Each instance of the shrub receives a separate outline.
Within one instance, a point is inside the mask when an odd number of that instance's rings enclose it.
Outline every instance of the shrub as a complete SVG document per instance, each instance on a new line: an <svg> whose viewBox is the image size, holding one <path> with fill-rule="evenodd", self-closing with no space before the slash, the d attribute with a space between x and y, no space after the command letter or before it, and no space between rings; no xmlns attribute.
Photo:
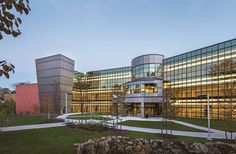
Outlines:
<svg viewBox="0 0 236 154"><path fill-rule="evenodd" d="M84 123L73 123L69 122L68 124L67 122L67 126L71 128L84 129L90 131L94 131L101 132L111 130L113 130L113 128L106 124L102 123L96 123L92 122Z"/></svg>
<svg viewBox="0 0 236 154"><path fill-rule="evenodd" d="M177 138L177 136L170 134L160 134L159 136L165 140L171 141L175 141Z"/></svg>

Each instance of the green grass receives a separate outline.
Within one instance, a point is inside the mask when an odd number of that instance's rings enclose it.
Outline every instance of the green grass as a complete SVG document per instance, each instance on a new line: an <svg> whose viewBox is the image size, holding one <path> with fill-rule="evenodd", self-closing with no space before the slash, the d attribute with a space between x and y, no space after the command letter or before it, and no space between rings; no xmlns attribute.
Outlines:
<svg viewBox="0 0 236 154"><path fill-rule="evenodd" d="M232 131L236 132L236 120L218 120L212 119L211 122L211 128L212 128L225 131ZM176 120L182 121L193 124L201 126L206 127L208 126L207 119L190 118L176 118Z"/></svg>
<svg viewBox="0 0 236 154"><path fill-rule="evenodd" d="M127 121L119 123L122 125L137 127L150 128L157 129L161 129L176 130L185 131L200 132L204 132L204 131L193 128L178 124L171 122L154 121L137 121L129 120Z"/></svg>
<svg viewBox="0 0 236 154"><path fill-rule="evenodd" d="M6 122L6 119L4 120L2 125L3 127L10 126L28 125L35 124L45 123L47 119L46 116L37 116L21 115L13 115L9 117L9 123ZM52 120L54 121L48 121L51 122L59 122L56 120Z"/></svg>
<svg viewBox="0 0 236 154"><path fill-rule="evenodd" d="M206 140L197 138L185 137L172 136L167 138L161 135L148 133L136 132L124 131L120 132L118 131L110 132L112 131L99 132L95 132L77 129L74 129L66 127L54 127L56 128L51 128L39 129L29 130L10 132L0 132L0 153L3 154L23 154L21 153L28 154L62 154L66 153L67 154L76 153L75 148L73 145L75 143L87 141L89 139L103 137L101 136L118 135L132 137L136 138L153 139L168 139L182 141L191 141L206 142Z"/></svg>
<svg viewBox="0 0 236 154"><path fill-rule="evenodd" d="M75 149L72 145L77 142L82 142L88 140L89 138L93 138L100 137L100 134L95 132L91 132L83 131L82 130L78 131L65 127L58 127L56 128L50 128L44 129L30 130L11 132L5 132L0 133L0 153L16 153L21 154L25 153L36 154L52 154L75 153Z"/></svg>

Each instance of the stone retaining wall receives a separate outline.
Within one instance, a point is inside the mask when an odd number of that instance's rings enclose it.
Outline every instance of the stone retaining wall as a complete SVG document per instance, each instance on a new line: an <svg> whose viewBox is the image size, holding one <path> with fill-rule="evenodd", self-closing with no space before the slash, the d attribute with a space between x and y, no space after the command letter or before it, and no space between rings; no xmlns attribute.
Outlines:
<svg viewBox="0 0 236 154"><path fill-rule="evenodd" d="M136 139L127 137L117 136L110 136L108 137L103 137L100 139L90 139L86 142L82 143L78 143L74 144L77 150L77 154L236 154L236 144L219 143L200 143L194 142L196 143L176 142L168 142L160 140L154 140Z"/></svg>

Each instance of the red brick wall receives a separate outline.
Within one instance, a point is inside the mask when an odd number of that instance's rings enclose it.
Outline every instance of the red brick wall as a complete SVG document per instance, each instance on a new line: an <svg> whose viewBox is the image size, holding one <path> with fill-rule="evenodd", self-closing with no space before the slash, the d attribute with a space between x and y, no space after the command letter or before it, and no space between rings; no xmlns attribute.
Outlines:
<svg viewBox="0 0 236 154"><path fill-rule="evenodd" d="M33 84L29 84L19 85L16 86L16 100L15 98L16 104L16 113L19 114L25 114L29 113L34 114L40 113L39 106L40 106L39 102L38 87L37 83Z"/></svg>

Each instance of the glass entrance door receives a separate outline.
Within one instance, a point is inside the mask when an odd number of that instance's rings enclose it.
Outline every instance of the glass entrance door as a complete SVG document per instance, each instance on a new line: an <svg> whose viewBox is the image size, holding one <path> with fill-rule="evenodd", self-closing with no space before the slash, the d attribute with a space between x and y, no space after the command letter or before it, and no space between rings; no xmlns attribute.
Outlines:
<svg viewBox="0 0 236 154"><path fill-rule="evenodd" d="M145 115L148 116L160 116L160 104L156 103L145 103Z"/></svg>

